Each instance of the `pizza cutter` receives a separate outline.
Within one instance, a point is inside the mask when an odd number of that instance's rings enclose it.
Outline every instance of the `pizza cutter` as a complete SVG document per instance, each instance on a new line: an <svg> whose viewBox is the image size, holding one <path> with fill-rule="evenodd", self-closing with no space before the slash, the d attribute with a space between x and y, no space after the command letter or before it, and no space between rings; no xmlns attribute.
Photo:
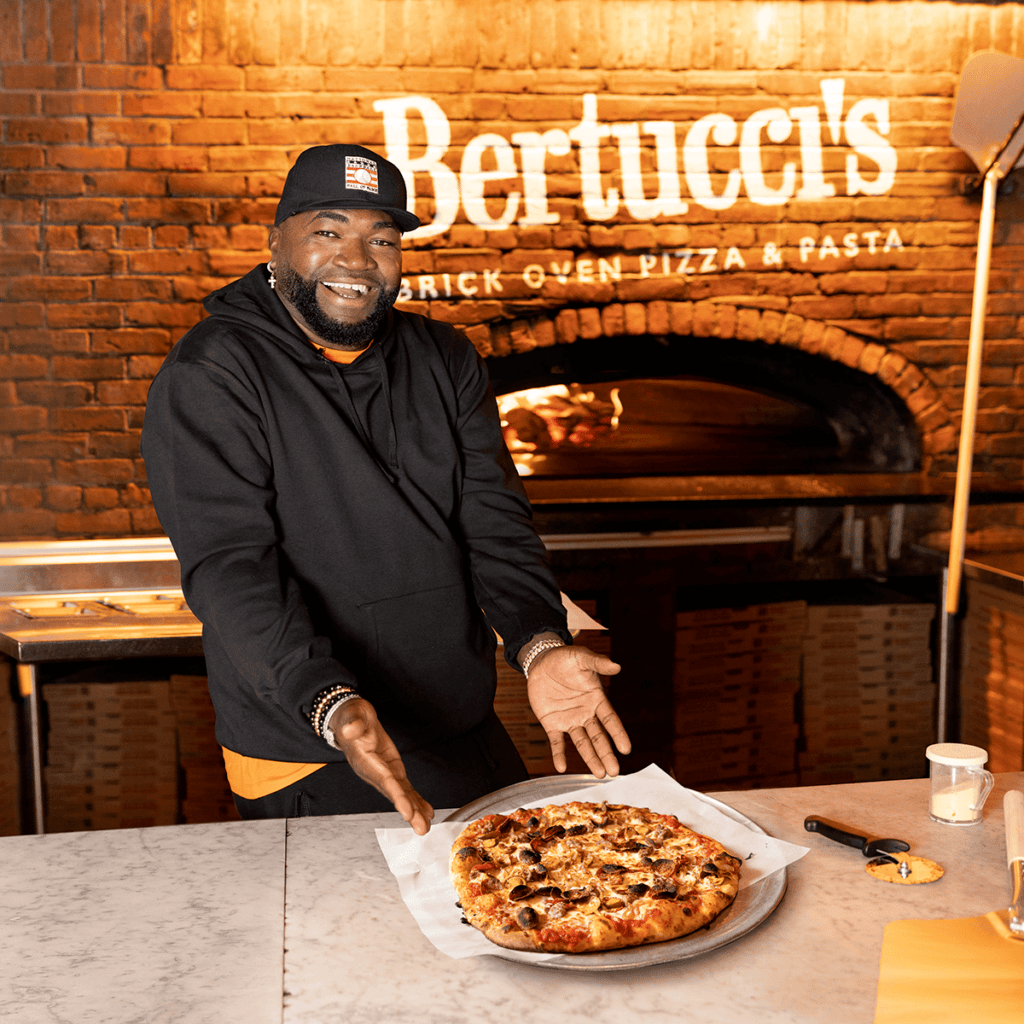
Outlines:
<svg viewBox="0 0 1024 1024"><path fill-rule="evenodd" d="M861 850L864 856L871 859L865 869L874 878L897 884L919 884L934 881L942 876L944 870L935 862L906 853L910 848L909 844L902 840L891 838L871 838L835 821L817 816L810 816L805 819L804 826L807 831L816 832L839 843ZM905 854L898 858L893 853Z"/></svg>

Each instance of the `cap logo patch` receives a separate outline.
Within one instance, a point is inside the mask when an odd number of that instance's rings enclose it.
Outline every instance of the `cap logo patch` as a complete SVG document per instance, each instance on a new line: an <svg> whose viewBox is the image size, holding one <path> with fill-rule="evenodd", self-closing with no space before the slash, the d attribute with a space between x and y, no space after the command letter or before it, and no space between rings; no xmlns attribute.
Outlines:
<svg viewBox="0 0 1024 1024"><path fill-rule="evenodd" d="M376 161L359 156L345 155L345 188L358 190L378 194L378 177Z"/></svg>

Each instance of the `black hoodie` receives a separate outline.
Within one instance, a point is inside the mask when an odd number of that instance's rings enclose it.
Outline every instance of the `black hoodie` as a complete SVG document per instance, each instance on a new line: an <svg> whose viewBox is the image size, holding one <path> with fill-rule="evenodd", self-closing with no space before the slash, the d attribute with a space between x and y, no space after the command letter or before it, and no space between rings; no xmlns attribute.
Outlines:
<svg viewBox="0 0 1024 1024"><path fill-rule="evenodd" d="M155 508L180 560L185 598L203 625L203 640L220 744L245 756L293 762L344 760L314 735L305 714L318 691L338 683L352 684L371 702L400 751L463 733L484 721L494 701L494 628L506 641L509 661L532 634L552 629L569 639L559 594L533 526L525 492L505 447L484 364L466 338L448 326L396 310L368 349L350 365L332 364L306 339L269 286L263 265L205 299L209 315L173 347L149 391L142 448Z"/></svg>

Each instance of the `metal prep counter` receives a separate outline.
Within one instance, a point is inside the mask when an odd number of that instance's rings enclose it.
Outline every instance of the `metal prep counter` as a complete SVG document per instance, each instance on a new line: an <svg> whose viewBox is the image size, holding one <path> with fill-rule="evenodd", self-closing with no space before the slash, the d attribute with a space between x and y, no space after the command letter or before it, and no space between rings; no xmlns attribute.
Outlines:
<svg viewBox="0 0 1024 1024"><path fill-rule="evenodd" d="M0 543L0 651L16 661L19 691L27 706L29 750L35 833L43 833L42 747L37 668L42 663L146 657L202 656L201 625L187 607L180 587L180 567L167 537L99 540Z"/></svg>

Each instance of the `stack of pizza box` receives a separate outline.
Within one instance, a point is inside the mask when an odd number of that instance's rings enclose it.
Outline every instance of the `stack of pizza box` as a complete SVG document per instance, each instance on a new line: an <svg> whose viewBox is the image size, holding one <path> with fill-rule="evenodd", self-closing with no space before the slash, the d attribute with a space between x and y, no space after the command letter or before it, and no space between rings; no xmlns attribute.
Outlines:
<svg viewBox="0 0 1024 1024"><path fill-rule="evenodd" d="M804 642L802 705L803 737L800 764L801 784L811 785L923 776L925 747L934 740L935 689L931 653L931 629L936 607L891 596L891 603L818 605L808 608L808 631Z"/></svg>
<svg viewBox="0 0 1024 1024"><path fill-rule="evenodd" d="M52 683L42 686L48 721L46 766L44 770L46 832L55 832L174 824L178 817L178 789L175 722L167 680L130 682Z"/></svg>
<svg viewBox="0 0 1024 1024"><path fill-rule="evenodd" d="M0 836L18 835L20 831L20 810L19 806L20 776L18 749L17 706L15 695L15 673L10 659L0 656Z"/></svg>
<svg viewBox="0 0 1024 1024"><path fill-rule="evenodd" d="M676 614L674 689L675 719L674 757L676 778L685 785L703 789L794 785L796 781L796 744L798 736L795 702L800 686L801 646L806 624L807 602L797 600L734 608L699 609Z"/></svg>
<svg viewBox="0 0 1024 1024"><path fill-rule="evenodd" d="M506 663L503 646L499 645L496 653L497 687L494 706L497 715L513 740L531 776L549 775L555 772L547 735L530 708L524 676ZM611 640L607 631L587 630L575 637L575 643L589 648L597 653L611 656ZM567 761L569 773L588 771L574 749L567 749ZM574 600L574 604L592 618L598 620L596 600Z"/></svg>
<svg viewBox="0 0 1024 1024"><path fill-rule="evenodd" d="M1024 771L1024 597L974 580L966 580L966 613L962 628L960 688L961 708L961 739L988 750L988 768L993 772Z"/></svg>
<svg viewBox="0 0 1024 1024"><path fill-rule="evenodd" d="M181 770L181 815L184 823L203 823L239 819L227 781L221 748L215 737L215 714L205 675L171 675L170 680L170 696L176 719L179 763Z"/></svg>

